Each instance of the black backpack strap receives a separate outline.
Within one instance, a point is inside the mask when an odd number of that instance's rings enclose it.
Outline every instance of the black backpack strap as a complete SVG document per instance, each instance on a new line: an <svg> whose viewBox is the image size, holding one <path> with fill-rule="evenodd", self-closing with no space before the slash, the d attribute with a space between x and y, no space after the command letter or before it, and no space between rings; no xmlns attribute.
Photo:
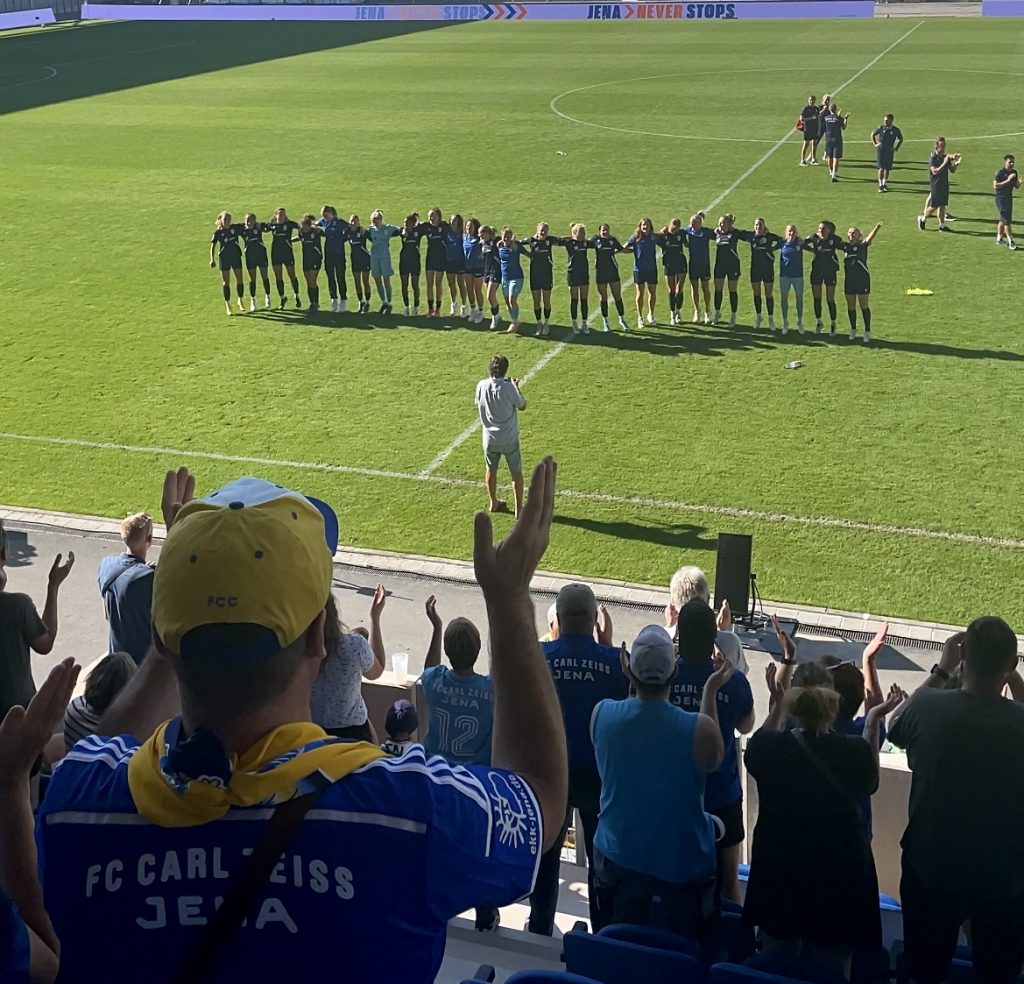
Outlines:
<svg viewBox="0 0 1024 984"><path fill-rule="evenodd" d="M290 800L276 808L259 841L220 907L205 926L194 948L182 965L170 980L170 984L198 984L209 979L224 951L240 928L250 910L264 889L285 848L294 836L306 815L321 791L315 792Z"/></svg>

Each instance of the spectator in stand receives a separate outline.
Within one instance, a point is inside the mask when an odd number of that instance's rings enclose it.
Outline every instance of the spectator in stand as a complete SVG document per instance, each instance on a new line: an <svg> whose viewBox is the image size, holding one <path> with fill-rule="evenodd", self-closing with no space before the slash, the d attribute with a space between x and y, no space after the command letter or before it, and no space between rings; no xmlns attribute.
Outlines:
<svg viewBox="0 0 1024 984"><path fill-rule="evenodd" d="M746 676L737 670L717 691L717 711L724 752L721 764L707 775L704 793L704 808L721 820L725 833L716 841L717 864L716 897L724 897L735 902L741 902L738 873L741 845L745 837L742 790L736 746L736 734L748 735L754 727L755 717L752 692ZM714 659L718 632L715 613L701 598L694 598L680 609L677 620L678 668L671 684L670 700L673 705L693 713L700 712L707 680L715 673Z"/></svg>
<svg viewBox="0 0 1024 984"><path fill-rule="evenodd" d="M41 618L29 595L5 591L6 579L7 547L6 535L0 530L0 719L14 706L26 706L35 692L31 666L31 652L46 655L52 651L58 632L58 599L60 587L71 571L74 564L74 553L69 551L66 563L62 563L62 555L57 555L49 571L47 593Z"/></svg>
<svg viewBox="0 0 1024 984"><path fill-rule="evenodd" d="M507 504L497 498L497 472L502 456L506 459L513 482L515 515L518 516L522 503L523 489L522 459L519 440L518 412L525 410L527 403L521 392L519 379L507 376L509 361L504 355L495 355L489 365L489 377L477 383L475 399L482 424L486 490L489 496L489 512L507 512Z"/></svg>
<svg viewBox="0 0 1024 984"><path fill-rule="evenodd" d="M990 984L1008 984L1018 979L1024 959L1024 847L1020 835L1024 822L1024 767L1020 752L1024 744L1024 705L1002 698L1003 687L1016 675L1018 641L1004 620L992 616L975 619L964 633L953 634L945 645L939 662L890 724L890 741L906 750L912 774L908 825L903 837L901 894L906 958L909 977L921 984L936 984L947 977L961 925L969 919L975 977ZM962 689L944 690L944 685L962 665Z"/></svg>
<svg viewBox="0 0 1024 984"><path fill-rule="evenodd" d="M6 713L0 726L0 894L0 980L52 984L59 970L60 942L44 904L39 882L39 865L31 802L28 794L29 776L43 748L54 732L72 696L79 671L71 659L66 659L53 669L26 707L16 706Z"/></svg>
<svg viewBox="0 0 1024 984"><path fill-rule="evenodd" d="M733 666L723 659L705 681L699 713L685 711L670 704L671 682L677 671L673 641L665 629L654 624L641 630L629 652L623 642L620 657L622 669L637 693L624 701L602 700L594 709L591 727L596 759L602 782L599 823L594 848L598 919L596 929L614 922L647 923L654 897L659 897L668 928L692 938L706 938L714 926L715 845L721 823L704 811L703 794L706 777L722 764L724 749L717 714L717 694L735 672Z"/></svg>
<svg viewBox="0 0 1024 984"><path fill-rule="evenodd" d="M832 656L822 657L821 662L831 673L832 685L840 695L840 707L832 729L842 734L857 736L863 735L866 722L866 712L884 700L876 666L877 653L884 647L889 625L885 623L863 650L862 661L863 671L851 661L842 661ZM863 705L865 714L857 716ZM884 726L881 733L884 742Z"/></svg>
<svg viewBox="0 0 1024 984"><path fill-rule="evenodd" d="M380 678L387 660L380 629L380 622L386 599L386 590L380 583L375 588L370 611L370 631L367 639L360 633L346 631L341 623L336 601L333 594L327 599L324 631L327 656L320 665L320 672L313 688L311 700L312 720L334 737L367 742L375 741L362 694L362 679L374 680Z"/></svg>
<svg viewBox="0 0 1024 984"><path fill-rule="evenodd" d="M528 931L543 935L552 935L558 896L561 847L575 810L579 812L582 829L575 832L577 848L582 840L587 860L588 890L591 923L596 926L596 892L594 882L593 846L600 808L601 783L590 735L590 724L594 709L602 700L622 700L628 696L628 681L621 671L619 650L595 641L598 607L592 588L580 582L564 585L556 597L557 639L543 646L564 716L569 766L568 806L560 834L541 861L537 876L537 885L532 897Z"/></svg>
<svg viewBox="0 0 1024 984"><path fill-rule="evenodd" d="M555 463L548 458L536 468L523 514L507 538L495 546L489 516L475 518L475 569L488 609L496 723L491 768L461 767L426 758L416 747L397 760L368 744L333 740L310 720L310 695L325 653L325 608L331 587L338 522L328 507L259 479L239 479L205 500L186 502L186 470L166 477L165 514L169 528L154 586L154 651L105 716L102 730L121 737L85 739L56 770L40 813L38 833L45 896L70 980L96 966L96 942L118 926L117 945L103 948L103 984L206 980L316 979L336 974L340 952L351 981L432 982L440 968L448 919L483 898L502 905L530 891L540 853L553 843L563 818L566 793L564 734L553 684L537 643L529 584L547 546L554 503ZM17 724L0 730L0 762L14 778L0 804L0 824L28 814L27 775L49 733L31 733ZM18 860L26 880L35 885L31 858ZM180 693L182 716L160 725L174 707ZM51 733L64 707L47 722Z"/></svg>
<svg viewBox="0 0 1024 984"><path fill-rule="evenodd" d="M66 750L70 750L77 742L96 733L100 718L136 672L137 665L129 653L115 652L104 657L90 672L85 681L84 694L72 700L64 716L63 733Z"/></svg>
<svg viewBox="0 0 1024 984"><path fill-rule="evenodd" d="M684 566L676 571L670 582L670 601L665 611L666 626L672 631L675 627L679 612L687 603L696 598L700 599L710 606L711 600L710 588L706 575L698 566ZM732 629L732 614L727 600L723 600L722 605L717 617L719 630L716 640L716 644L721 653L733 666L744 674L749 673L749 668L740 639Z"/></svg>
<svg viewBox="0 0 1024 984"><path fill-rule="evenodd" d="M381 745L382 750L393 756L402 756L415 742L413 736L419 727L418 716L415 706L409 700L401 699L395 702L389 710L386 718L385 727L387 738Z"/></svg>
<svg viewBox="0 0 1024 984"><path fill-rule="evenodd" d="M595 639L599 644L608 646L612 645L613 633L613 623L609 610L605 604L599 603L597 607L597 618L594 635ZM547 610L548 633L539 641L543 643L557 640L559 635L557 605L553 602Z"/></svg>
<svg viewBox="0 0 1024 984"><path fill-rule="evenodd" d="M477 673L475 667L481 648L481 637L478 629L468 618L456 617L442 631L443 623L436 610L436 597L431 595L424 606L432 627L432 635L420 682L429 710L428 729L424 745L428 755L439 755L449 761L467 765L490 766L494 712L490 676ZM499 927L499 913L497 907L483 905L476 910L476 929L489 932ZM451 664L451 670L441 664L442 634L444 651Z"/></svg>
<svg viewBox="0 0 1024 984"><path fill-rule="evenodd" d="M759 812L754 832L743 919L760 929L764 956L801 960L849 977L852 951L860 947L876 947L882 944L877 879L861 805L878 787L878 749L864 739L835 733L832 729L839 711L840 696L832 687L829 672L816 663L803 664L794 675L792 688L786 689L787 664L780 672L772 662L766 672L771 701L768 718L747 744L744 763L757 784ZM877 733L876 721L900 702L900 692L870 710L864 736ZM796 659L791 640L777 629L787 641L782 648L786 659ZM784 730L788 716L794 730Z"/></svg>
<svg viewBox="0 0 1024 984"><path fill-rule="evenodd" d="M146 562L153 538L153 521L145 512L127 516L121 523L121 536L126 548L122 554L104 557L100 562L98 576L99 588L109 625L109 652L128 652L138 665L145 658L152 640L151 620L154 567Z"/></svg>

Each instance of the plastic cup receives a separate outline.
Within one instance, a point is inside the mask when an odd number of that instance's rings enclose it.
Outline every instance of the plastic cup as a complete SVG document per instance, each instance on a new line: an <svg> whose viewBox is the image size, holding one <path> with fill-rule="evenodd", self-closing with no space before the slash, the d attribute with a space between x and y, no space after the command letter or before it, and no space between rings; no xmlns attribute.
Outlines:
<svg viewBox="0 0 1024 984"><path fill-rule="evenodd" d="M409 654L404 652L397 652L392 655L392 668L395 678L396 684L402 686L406 683L408 675L408 670Z"/></svg>

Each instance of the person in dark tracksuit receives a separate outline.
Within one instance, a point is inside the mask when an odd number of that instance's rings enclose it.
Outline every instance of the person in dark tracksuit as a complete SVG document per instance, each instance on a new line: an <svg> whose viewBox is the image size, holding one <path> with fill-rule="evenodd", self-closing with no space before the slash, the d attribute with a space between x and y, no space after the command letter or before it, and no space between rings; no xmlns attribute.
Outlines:
<svg viewBox="0 0 1024 984"><path fill-rule="evenodd" d="M324 230L324 268L327 278L331 302L331 310L337 313L347 311L347 296L345 244L348 237L348 223L338 215L337 209L329 205L324 205L321 212L321 218L317 224Z"/></svg>

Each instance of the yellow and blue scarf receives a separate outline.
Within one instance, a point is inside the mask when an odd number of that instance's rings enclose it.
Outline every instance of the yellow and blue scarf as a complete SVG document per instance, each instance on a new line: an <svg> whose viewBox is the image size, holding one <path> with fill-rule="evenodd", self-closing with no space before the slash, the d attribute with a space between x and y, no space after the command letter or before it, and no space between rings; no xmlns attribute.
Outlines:
<svg viewBox="0 0 1024 984"><path fill-rule="evenodd" d="M292 723L276 728L241 755L231 755L213 733L202 729L186 737L180 717L164 724L134 753L128 764L128 785L139 814L160 827L192 827L221 818L234 806L272 806L321 789L385 754L378 747L365 742L350 742L334 738L312 723Z"/></svg>

